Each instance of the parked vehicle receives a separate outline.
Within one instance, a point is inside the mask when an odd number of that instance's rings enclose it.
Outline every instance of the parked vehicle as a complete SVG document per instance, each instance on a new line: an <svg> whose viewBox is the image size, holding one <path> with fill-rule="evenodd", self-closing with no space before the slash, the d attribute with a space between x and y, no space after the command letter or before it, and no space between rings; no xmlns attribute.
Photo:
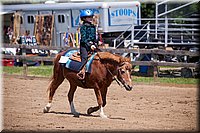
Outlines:
<svg viewBox="0 0 200 133"><path fill-rule="evenodd" d="M11 24L13 28L13 35L12 39L16 39L19 36L23 36L24 32L28 30L31 36L35 36L36 40L39 45L62 46L69 45L68 40L76 38L78 44L76 32L78 35L78 28L81 22L79 15L80 14L80 10L84 9L89 8L93 10L95 14L95 18L94 23L97 27L99 34L104 36L103 41L105 41L111 38L115 38L128 27L133 24L138 26L140 23L139 19L141 15L140 14L140 2L136 1L131 2L120 2L120 4L115 2L98 2L76 3L65 3L43 4L31 4L9 5L4 5L3 7L4 23L4 27L9 27Z"/></svg>

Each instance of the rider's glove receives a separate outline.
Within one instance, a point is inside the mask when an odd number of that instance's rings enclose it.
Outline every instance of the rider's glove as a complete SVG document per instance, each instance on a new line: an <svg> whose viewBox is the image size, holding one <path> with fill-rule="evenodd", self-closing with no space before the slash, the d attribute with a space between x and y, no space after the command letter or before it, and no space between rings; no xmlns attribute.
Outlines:
<svg viewBox="0 0 200 133"><path fill-rule="evenodd" d="M95 45L91 45L91 49L94 50L96 49L96 46Z"/></svg>

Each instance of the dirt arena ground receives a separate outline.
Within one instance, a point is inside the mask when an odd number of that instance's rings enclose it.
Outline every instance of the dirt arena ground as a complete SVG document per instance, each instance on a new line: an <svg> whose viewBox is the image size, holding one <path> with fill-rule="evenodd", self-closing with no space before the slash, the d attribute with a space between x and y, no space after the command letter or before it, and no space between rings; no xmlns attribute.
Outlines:
<svg viewBox="0 0 200 133"><path fill-rule="evenodd" d="M75 99L74 103L77 111L81 113L80 117L78 118L70 114L70 110L67 98L67 94L69 87L67 80L60 86L55 94L54 99L50 113L43 113L43 109L47 102L47 97L46 90L49 82L48 78L28 78L26 79L14 76L4 76L3 79L3 112L4 130L7 131L50 131L66 131L70 132L77 131L157 131L198 131L198 86L188 86L184 85L180 86L149 84L135 84L133 90L129 92L121 88L114 81L109 88L107 99L107 104L103 112L110 117L107 119L103 119L99 117L98 112L94 113L90 116L86 115L87 109L91 106L97 105L96 99L93 90L85 90L81 88L78 88L75 94Z"/></svg>

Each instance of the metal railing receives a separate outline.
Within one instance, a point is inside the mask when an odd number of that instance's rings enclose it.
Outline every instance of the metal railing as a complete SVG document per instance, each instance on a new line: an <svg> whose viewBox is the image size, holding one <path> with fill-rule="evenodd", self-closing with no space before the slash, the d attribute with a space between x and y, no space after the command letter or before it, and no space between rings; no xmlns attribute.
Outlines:
<svg viewBox="0 0 200 133"><path fill-rule="evenodd" d="M171 0L167 0L163 1L159 3L157 1L156 6L156 14L155 19L156 17L155 24L155 39L158 39L158 28L159 30L158 25L159 27L158 22L160 18L158 18L164 16L164 22L165 26L164 24L165 40L165 47L167 47L168 43L168 31L176 31L181 30L179 29L168 29L169 21L172 20L179 20L177 19L181 20L180 19L187 21L191 21L192 18L174 18L172 19L168 18L168 16L167 15L172 12L176 11L180 9L195 3L200 1L198 0L193 0L189 2L177 7L170 10L168 10L168 8L167 3ZM160 5L162 5L165 4L165 11L159 14L158 11ZM198 31L200 29L192 29L190 30L192 31L196 31L194 30ZM187 31L184 29L180 29L182 30L180 31ZM190 29L187 29L188 32ZM181 42L183 42L182 40Z"/></svg>
<svg viewBox="0 0 200 133"><path fill-rule="evenodd" d="M124 38L119 44L115 43L118 42L116 41L120 39L119 38L123 36L130 28L133 28L131 27L135 25L131 25L130 27L121 34L115 39L114 40L114 48L119 48L125 41L126 40L129 38L130 38L130 37L132 33L131 33ZM142 31L146 31L146 32L142 37L141 36L139 40L140 40L146 35L147 35L148 32L149 34L149 30L147 29L148 30L143 29L147 26L148 27L148 26L150 22L151 21L147 22L141 29L134 29L134 31L138 31L134 36L132 39L133 41L135 37L137 37L138 34ZM129 45L125 48L127 48L131 45Z"/></svg>
<svg viewBox="0 0 200 133"><path fill-rule="evenodd" d="M165 47L169 45L178 45L182 46L189 45L194 45L196 46L199 42L199 24L197 24L199 20L198 18L167 18L168 24L166 29L165 23L160 23L157 25L157 29L155 29L156 25L155 23L150 23L150 20L156 21L156 19L154 18L141 18L141 21L145 20L143 21L149 20L145 25L144 23L143 27L139 29L135 28L134 29L135 32L137 32L134 36L134 37L130 39L130 35L131 37L132 33L129 34L121 40L120 38L122 38L125 33L132 28L132 25L130 26L114 40L114 48L118 48L124 44L125 40L133 40L133 45L138 45L142 44L142 45L146 44L147 45L156 44L165 46ZM187 23L177 23L173 21L178 21L176 20L184 21ZM157 20L161 21L165 21L167 19L163 18L158 18ZM152 42L153 38L154 39L156 40L155 36L156 34L158 42ZM129 45L126 45L126 49L127 48L131 46L131 41ZM143 36L138 36L141 32L145 32L141 35ZM136 43L134 40L139 37L139 38ZM188 39L191 39L189 40L190 44L188 43ZM117 43L118 39L120 41ZM150 28L150 26L152 27L154 28ZM146 37L145 39L143 38ZM166 34L167 32L167 36Z"/></svg>
<svg viewBox="0 0 200 133"><path fill-rule="evenodd" d="M116 41L120 39L122 37L123 37L124 34L131 28L132 28L133 25L131 25L123 32L115 39L114 40L114 48L117 48L116 43Z"/></svg>

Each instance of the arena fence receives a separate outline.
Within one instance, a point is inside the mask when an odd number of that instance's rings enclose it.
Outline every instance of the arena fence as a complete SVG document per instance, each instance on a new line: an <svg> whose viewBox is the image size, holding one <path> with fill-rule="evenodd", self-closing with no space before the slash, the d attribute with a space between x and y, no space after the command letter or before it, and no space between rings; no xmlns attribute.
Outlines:
<svg viewBox="0 0 200 133"><path fill-rule="evenodd" d="M22 55L10 55L2 54L2 59L19 59L23 61L23 69L24 67L23 75L26 76L27 76L27 60L38 61L42 61L40 62L47 61L53 61L55 56L30 56L26 55L26 49L30 49L47 50L56 50L61 51L69 49L77 49L79 48L71 47L66 47L68 46L63 47L45 46L37 46L21 45L13 44L15 45L7 44L3 44L3 48L21 48L22 50ZM131 49L121 48L117 49L113 48L101 48L100 47L101 51L105 51L118 54L128 53L128 54L132 53L136 55L136 56L139 54L149 55L147 54L156 55L163 55L178 56L195 57L199 57L199 52L197 51L191 52L193 51L181 50L176 50L156 49L137 49L133 48ZM196 63L178 62L164 62L156 60L149 60L145 61L137 60L136 59L132 61L132 64L135 66L141 66L139 65L146 66L152 66L154 71L154 77L156 77L158 70L158 66L167 66L180 67L187 68L191 67L197 69L199 66L199 64L195 62Z"/></svg>

